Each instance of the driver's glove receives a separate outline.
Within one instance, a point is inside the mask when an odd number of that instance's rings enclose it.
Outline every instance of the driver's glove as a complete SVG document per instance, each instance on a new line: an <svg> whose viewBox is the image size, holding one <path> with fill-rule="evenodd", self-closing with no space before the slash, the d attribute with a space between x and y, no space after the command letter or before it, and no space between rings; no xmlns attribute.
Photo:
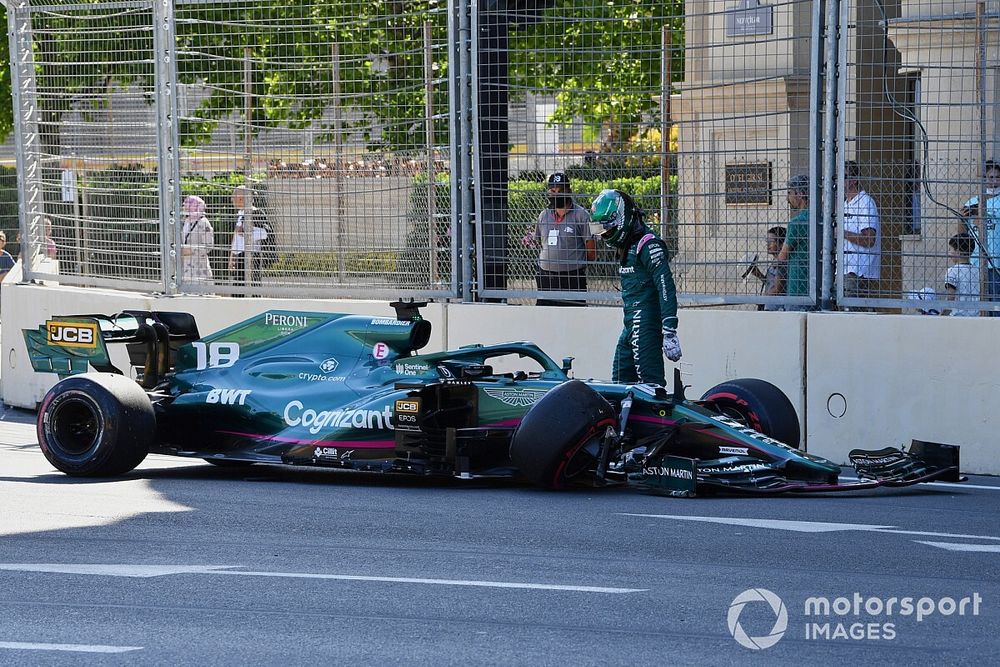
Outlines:
<svg viewBox="0 0 1000 667"><path fill-rule="evenodd" d="M676 329L667 327L663 329L663 351L665 355L670 361L675 362L681 358L682 354L680 343L677 334Z"/></svg>

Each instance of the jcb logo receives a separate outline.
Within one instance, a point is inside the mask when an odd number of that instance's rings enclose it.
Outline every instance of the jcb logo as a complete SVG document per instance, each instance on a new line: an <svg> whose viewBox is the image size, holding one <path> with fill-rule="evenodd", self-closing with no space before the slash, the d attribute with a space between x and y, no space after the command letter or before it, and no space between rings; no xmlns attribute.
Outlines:
<svg viewBox="0 0 1000 667"><path fill-rule="evenodd" d="M47 342L53 345L75 347L97 347L98 328L96 324L65 322L48 322L47 326Z"/></svg>
<svg viewBox="0 0 1000 667"><path fill-rule="evenodd" d="M415 413L419 411L419 402L411 400L397 400L395 404L396 412Z"/></svg>

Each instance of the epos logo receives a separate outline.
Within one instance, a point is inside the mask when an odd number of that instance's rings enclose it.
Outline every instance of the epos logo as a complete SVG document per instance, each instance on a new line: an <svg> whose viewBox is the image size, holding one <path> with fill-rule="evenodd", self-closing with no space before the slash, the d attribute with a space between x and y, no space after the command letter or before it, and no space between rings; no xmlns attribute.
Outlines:
<svg viewBox="0 0 1000 667"><path fill-rule="evenodd" d="M85 323L50 321L46 325L48 343L53 345L75 347L88 347L93 348L97 347L97 325L93 323Z"/></svg>

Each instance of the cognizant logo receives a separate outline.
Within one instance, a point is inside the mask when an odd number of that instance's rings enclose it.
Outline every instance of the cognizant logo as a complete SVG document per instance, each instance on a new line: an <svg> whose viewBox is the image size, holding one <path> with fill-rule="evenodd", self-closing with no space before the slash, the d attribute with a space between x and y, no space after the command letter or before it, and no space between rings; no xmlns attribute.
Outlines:
<svg viewBox="0 0 1000 667"><path fill-rule="evenodd" d="M753 650L759 650L768 648L776 644L784 636L788 623L788 615L786 607L781 598L771 591L761 588L752 588L744 591L737 596L730 605L727 617L727 623L730 634L740 645ZM740 623L740 617L747 605L761 603L768 605L776 617L773 626L768 634L760 636L749 636Z"/></svg>

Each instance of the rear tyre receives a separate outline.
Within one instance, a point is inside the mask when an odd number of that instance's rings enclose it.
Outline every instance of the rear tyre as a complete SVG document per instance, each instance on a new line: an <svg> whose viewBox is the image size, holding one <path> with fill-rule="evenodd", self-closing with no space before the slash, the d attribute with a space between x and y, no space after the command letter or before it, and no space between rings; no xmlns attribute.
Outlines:
<svg viewBox="0 0 1000 667"><path fill-rule="evenodd" d="M144 459L156 428L155 414L148 396L133 380L114 374L93 373L66 378L55 385L45 396L39 410L36 427L40 446L47 460L60 471L72 476L117 476L132 470Z"/></svg>
<svg viewBox="0 0 1000 667"><path fill-rule="evenodd" d="M794 448L799 448L800 430L798 418L794 406L784 393L774 385L761 379L743 378L724 382L710 389L702 396L702 400L713 404L719 412L759 432Z"/></svg>
<svg viewBox="0 0 1000 667"><path fill-rule="evenodd" d="M558 386L543 396L525 415L512 436L510 450L511 459L525 478L546 488L559 489L570 485L593 483L597 465L600 443L608 428L615 428L618 416L611 404L590 387L577 379Z"/></svg>

